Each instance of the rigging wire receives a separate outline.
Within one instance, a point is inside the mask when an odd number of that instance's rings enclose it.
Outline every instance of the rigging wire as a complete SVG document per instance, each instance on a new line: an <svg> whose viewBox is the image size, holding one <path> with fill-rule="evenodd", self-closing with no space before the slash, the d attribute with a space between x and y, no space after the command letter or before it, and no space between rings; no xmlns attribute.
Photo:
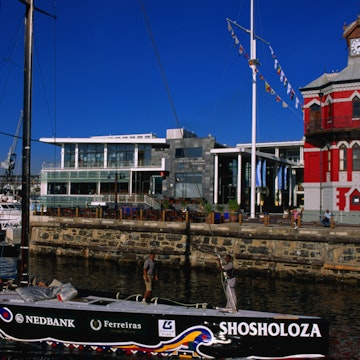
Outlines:
<svg viewBox="0 0 360 360"><path fill-rule="evenodd" d="M151 27L150 23L143 0L139 0L140 7L144 17L145 23L155 54L158 65L160 70L163 83L174 115L176 123L178 128L181 129L181 125L172 95L170 89L165 72L157 46L155 40ZM195 177L193 166L192 162L188 162L187 165L189 165L192 178L194 184L197 190L199 197L201 200L201 206L203 207L204 202L201 196L200 189ZM187 149L186 142L184 137L184 133L182 133L181 141L183 145L184 149Z"/></svg>
<svg viewBox="0 0 360 360"><path fill-rule="evenodd" d="M161 60L159 52L156 45L155 39L152 32L149 19L144 5L143 0L139 0L140 5L142 10L146 25L148 33L152 43L157 61L159 66L162 78L173 112L177 125L179 129L181 128L180 121L176 109L175 104L172 97L170 89ZM213 250L207 251L198 247L197 248L194 244L190 244L190 246L200 251L204 251L205 252L210 253L220 259L220 257L215 247L215 254ZM226 297L226 281L225 277L221 274L221 280L222 288L224 293ZM194 172L193 167L191 162L189 162L190 169L193 176L194 176ZM186 143L183 135L181 140L185 149L186 149ZM205 202L203 198L199 196L201 199L200 203L203 208ZM195 182L198 193L200 196L200 190L197 182ZM209 223L209 230L212 238L213 236L213 232Z"/></svg>
<svg viewBox="0 0 360 360"><path fill-rule="evenodd" d="M139 3L144 17L145 23L155 54L156 58L161 74L162 80L164 84L167 95L169 99L170 104L178 127L180 128L180 123L173 98L171 94L170 88L167 79L161 60L160 56L152 31L150 24L150 22L146 11L143 0L139 0Z"/></svg>
<svg viewBox="0 0 360 360"><path fill-rule="evenodd" d="M22 65L17 63L14 59L14 55L19 46L22 33L21 31L24 25L24 19L22 18L18 25L16 33L13 39L10 43L8 51L5 53L10 55L3 57L0 61L0 67L2 67L6 63L15 65L18 69L23 69ZM7 70L7 75L4 82L2 89L0 93L0 104L1 104L5 93L8 81L10 74L10 67L8 71Z"/></svg>

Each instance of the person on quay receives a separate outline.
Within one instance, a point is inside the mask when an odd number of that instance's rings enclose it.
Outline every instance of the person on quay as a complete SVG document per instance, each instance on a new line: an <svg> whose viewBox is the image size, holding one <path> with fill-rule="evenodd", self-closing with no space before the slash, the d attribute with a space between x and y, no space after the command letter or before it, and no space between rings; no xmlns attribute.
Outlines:
<svg viewBox="0 0 360 360"><path fill-rule="evenodd" d="M224 307L228 310L231 310L235 312L237 309L236 285L236 279L234 275L234 264L233 264L231 255L227 254L225 258L226 264L222 265L220 257L218 260L220 269L223 272L225 280L225 290L227 301L226 307Z"/></svg>
<svg viewBox="0 0 360 360"><path fill-rule="evenodd" d="M158 276L156 264L155 259L155 254L151 253L149 257L145 260L143 268L143 276L145 284L145 291L143 301L145 302L149 302L151 298L153 287L153 280L158 281Z"/></svg>
<svg viewBox="0 0 360 360"><path fill-rule="evenodd" d="M291 211L293 216L294 228L295 230L298 229L298 221L300 220L298 220L300 216L300 213L297 208L295 208Z"/></svg>
<svg viewBox="0 0 360 360"><path fill-rule="evenodd" d="M330 223L332 214L329 210L330 209L327 209L324 214L321 220L323 226L326 227L330 227Z"/></svg>

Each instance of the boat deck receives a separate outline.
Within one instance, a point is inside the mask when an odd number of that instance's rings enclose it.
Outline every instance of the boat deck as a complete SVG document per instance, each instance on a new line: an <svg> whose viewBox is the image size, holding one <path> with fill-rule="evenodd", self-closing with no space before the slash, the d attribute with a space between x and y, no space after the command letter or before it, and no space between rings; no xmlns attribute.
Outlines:
<svg viewBox="0 0 360 360"><path fill-rule="evenodd" d="M174 303L165 304L161 303L161 299L155 299L150 303L146 303L141 301L123 300L105 297L93 296L80 297L65 301L59 301L57 298L51 299L31 301L26 301L15 291L0 293L0 304L4 305L8 302L20 304L31 307L52 308L66 309L89 310L111 312L144 313L154 314L159 313L165 314L195 316L208 316L246 318L262 318L294 320L301 319L313 319L318 317L310 316L303 316L282 314L278 313L254 311L250 310L240 310L234 312L221 308L206 308L201 306L204 304L198 304L198 306L184 306L180 303L177 307Z"/></svg>

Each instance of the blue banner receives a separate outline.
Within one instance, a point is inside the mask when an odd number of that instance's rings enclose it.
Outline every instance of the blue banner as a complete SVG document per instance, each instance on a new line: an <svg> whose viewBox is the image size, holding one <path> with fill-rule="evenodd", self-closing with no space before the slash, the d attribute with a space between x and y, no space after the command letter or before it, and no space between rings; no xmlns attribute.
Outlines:
<svg viewBox="0 0 360 360"><path fill-rule="evenodd" d="M283 189L283 167L284 166L280 165L278 171L278 189L281 190Z"/></svg>
<svg viewBox="0 0 360 360"><path fill-rule="evenodd" d="M262 187L266 187L266 170L267 172L266 165L266 160L263 160L262 169Z"/></svg>

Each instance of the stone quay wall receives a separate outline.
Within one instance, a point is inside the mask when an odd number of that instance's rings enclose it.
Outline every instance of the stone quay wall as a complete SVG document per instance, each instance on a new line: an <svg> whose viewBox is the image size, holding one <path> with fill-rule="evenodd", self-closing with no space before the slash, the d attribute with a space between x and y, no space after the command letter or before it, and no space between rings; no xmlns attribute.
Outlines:
<svg viewBox="0 0 360 360"><path fill-rule="evenodd" d="M223 257L227 254L233 255L235 269L251 271L265 271L284 276L309 276L317 278L353 281L360 281L360 231L356 228L342 228L302 227L296 230L288 226L256 224L241 225L237 223L216 224L127 220L115 220L32 216L31 220L30 249L31 253L64 256L72 256L110 260L121 262L143 262L145 257L152 251L156 254L156 258L164 265L172 267L179 267L187 265L198 268L217 269L217 254Z"/></svg>

